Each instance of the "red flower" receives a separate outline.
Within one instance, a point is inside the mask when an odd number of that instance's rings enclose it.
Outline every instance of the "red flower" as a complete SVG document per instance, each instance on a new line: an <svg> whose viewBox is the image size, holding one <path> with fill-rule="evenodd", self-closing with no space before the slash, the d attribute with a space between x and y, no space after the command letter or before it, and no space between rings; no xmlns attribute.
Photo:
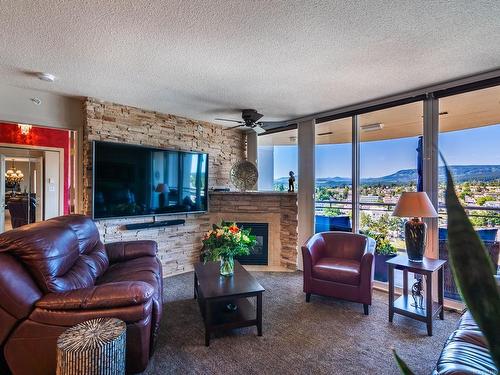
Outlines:
<svg viewBox="0 0 500 375"><path fill-rule="evenodd" d="M234 234L238 233L239 232L239 228L235 225L234 224L229 227L229 231Z"/></svg>

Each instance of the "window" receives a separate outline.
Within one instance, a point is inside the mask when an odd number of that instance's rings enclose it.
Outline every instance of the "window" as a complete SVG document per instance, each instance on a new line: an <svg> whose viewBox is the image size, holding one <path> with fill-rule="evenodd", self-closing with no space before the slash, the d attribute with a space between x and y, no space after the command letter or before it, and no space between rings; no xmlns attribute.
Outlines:
<svg viewBox="0 0 500 375"><path fill-rule="evenodd" d="M258 190L265 191L287 191L288 187L289 173L293 172L295 179L295 191L298 187L298 175L297 177L298 163L297 130L289 130L283 132L259 136L258 139L258 169L259 175L258 186Z"/></svg>
<svg viewBox="0 0 500 375"><path fill-rule="evenodd" d="M376 235L378 250L384 245L386 250L405 251L404 230L404 218L393 217L392 213L402 193L406 191L424 191L424 178L431 200L438 198L439 219L427 219L429 238L426 256L447 259L447 219L444 204L444 170L442 164L436 165L434 149L424 149L424 145L438 144L454 175L458 194L479 236L483 241L493 261L500 266L499 254L500 230L500 86L440 98L438 104L431 94L419 101L366 113L354 114L350 117L324 122L319 119L316 126L315 165L315 232L330 230L343 230ZM287 170L297 168L296 130L259 137L259 173L268 175L269 184L259 180L259 188L285 189L287 180ZM448 264L445 268L445 297L460 299ZM425 100L429 122L424 125L424 104ZM353 122L358 123L356 138L352 135ZM438 91L433 95L446 95L447 91ZM439 107L439 117L433 113ZM396 274L396 285L401 283ZM270 162L260 163L266 157Z"/></svg>
<svg viewBox="0 0 500 375"><path fill-rule="evenodd" d="M316 178L315 185L315 233L333 230L352 232L352 123L352 117L321 123L316 126L315 171Z"/></svg>
<svg viewBox="0 0 500 375"><path fill-rule="evenodd" d="M359 188L360 228L361 232L380 236L382 240L388 240L378 244L379 248L383 243L389 248L405 252L404 229L404 219L392 216L392 212L402 192L422 190L422 186L418 186L419 178L422 174L422 169L418 167L418 160L422 157L421 144L423 128L423 110L422 101L359 115L360 156L360 184Z"/></svg>
<svg viewBox="0 0 500 375"><path fill-rule="evenodd" d="M439 119L439 148L451 168L454 178L457 193L477 233L482 240L493 261L498 263L498 258L500 235L500 110L499 102L500 96L500 86L442 98L439 103L440 114ZM444 172L444 167L440 164L438 193L439 209L439 257L447 260L447 219L444 198L446 184ZM460 295L451 278L445 278L445 297L460 300Z"/></svg>

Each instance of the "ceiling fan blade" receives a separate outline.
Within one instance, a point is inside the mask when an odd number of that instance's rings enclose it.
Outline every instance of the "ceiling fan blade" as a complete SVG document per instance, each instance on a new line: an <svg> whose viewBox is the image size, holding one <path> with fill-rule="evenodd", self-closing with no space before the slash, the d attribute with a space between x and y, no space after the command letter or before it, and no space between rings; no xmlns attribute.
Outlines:
<svg viewBox="0 0 500 375"><path fill-rule="evenodd" d="M279 128L284 127L288 125L287 122L283 121L269 121L265 122L258 122L257 124L261 126L262 128L266 130L270 130Z"/></svg>
<svg viewBox="0 0 500 375"><path fill-rule="evenodd" d="M241 124L245 123L244 122L240 120L225 119L221 118L215 118L214 120L220 121L233 122Z"/></svg>
<svg viewBox="0 0 500 375"><path fill-rule="evenodd" d="M241 127L245 127L245 124L241 124L236 126L230 127L225 127L224 130L229 130Z"/></svg>
<svg viewBox="0 0 500 375"><path fill-rule="evenodd" d="M253 128L252 126L252 130L256 132L258 135L262 134L266 132L266 130L259 125L257 123Z"/></svg>

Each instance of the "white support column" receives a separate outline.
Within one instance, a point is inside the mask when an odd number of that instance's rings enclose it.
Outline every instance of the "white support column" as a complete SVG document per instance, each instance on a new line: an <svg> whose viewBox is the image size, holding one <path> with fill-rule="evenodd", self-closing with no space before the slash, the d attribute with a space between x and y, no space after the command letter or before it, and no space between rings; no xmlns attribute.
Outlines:
<svg viewBox="0 0 500 375"><path fill-rule="evenodd" d="M258 177L258 191L273 191L274 187L274 146L261 146L258 150L258 162L257 164L259 176Z"/></svg>
<svg viewBox="0 0 500 375"><path fill-rule="evenodd" d="M257 141L257 134L252 130L251 130L246 133L247 142L247 160L251 162L255 165L257 166L258 165L257 161L258 157L257 146L258 142ZM258 190L258 181L257 184L251 189L254 190Z"/></svg>
<svg viewBox="0 0 500 375"><path fill-rule="evenodd" d="M358 122L359 122L359 116L355 114L352 118L352 231L355 233L359 233L360 214L360 188L360 138Z"/></svg>
<svg viewBox="0 0 500 375"><path fill-rule="evenodd" d="M258 144L256 131L251 130L246 133L247 137L247 160L257 165L257 146Z"/></svg>
<svg viewBox="0 0 500 375"><path fill-rule="evenodd" d="M438 146L439 124L439 100L430 95L423 103L423 187L437 211L438 207ZM438 227L438 218L426 219L427 227L427 241L426 256L432 258L439 258Z"/></svg>
<svg viewBox="0 0 500 375"><path fill-rule="evenodd" d="M298 215L298 258L297 262L299 270L303 270L303 263L301 251L301 247L314 232L314 223L315 203L314 199L315 185L315 120L309 121L298 123Z"/></svg>

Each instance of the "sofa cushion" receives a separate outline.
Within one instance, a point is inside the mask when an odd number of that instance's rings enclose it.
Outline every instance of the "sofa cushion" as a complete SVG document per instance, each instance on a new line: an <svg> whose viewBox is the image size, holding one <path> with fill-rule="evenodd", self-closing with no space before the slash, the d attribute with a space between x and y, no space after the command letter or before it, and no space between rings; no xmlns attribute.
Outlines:
<svg viewBox="0 0 500 375"><path fill-rule="evenodd" d="M150 300L154 292L153 287L148 283L137 281L124 281L104 284L60 293L50 293L46 295L36 303L36 307L42 308L48 310L80 310L103 309L130 306L142 304Z"/></svg>
<svg viewBox="0 0 500 375"><path fill-rule="evenodd" d="M127 261L135 258L146 257L156 257L157 251L157 244L155 241L147 240L137 240L135 241L126 241L110 243L106 243L105 247L110 263L113 263Z"/></svg>
<svg viewBox="0 0 500 375"><path fill-rule="evenodd" d="M126 323L138 322L144 319L150 319L153 304L151 299L146 302L141 304L129 306L116 307L112 308L75 310L70 311L62 310L47 310L43 308L36 307L30 315L29 320L43 324L59 326L72 326L87 320L99 318L117 318L124 321Z"/></svg>
<svg viewBox="0 0 500 375"><path fill-rule="evenodd" d="M470 314L470 312L466 312L461 319L458 327L449 337L442 351L434 372L435 375L466 374L472 373L477 374L494 374L498 373L495 365L490 355L486 340L484 336Z"/></svg>
<svg viewBox="0 0 500 375"><path fill-rule="evenodd" d="M51 220L60 222L69 226L73 230L77 237L78 241L78 247L81 257L88 267L94 281L98 277L102 275L109 265L108 256L104 244L101 242L99 233L95 224L90 218L82 215L68 215L50 219Z"/></svg>
<svg viewBox="0 0 500 375"><path fill-rule="evenodd" d="M462 330L456 330L450 337L441 354L434 374L444 375L455 374L496 374L497 372L495 365L491 357L488 349L482 345L478 345L478 336L475 334L470 334L470 331Z"/></svg>
<svg viewBox="0 0 500 375"><path fill-rule="evenodd" d="M99 285L112 282L129 281L141 281L149 283L154 289L154 297L157 298L160 292L160 284L159 280L160 270L160 265L156 258L157 257L140 257L123 262L112 264L100 278L95 282Z"/></svg>
<svg viewBox="0 0 500 375"><path fill-rule="evenodd" d="M96 226L90 219L80 215L70 215L28 225L3 233L0 237L0 252L5 251L10 253L24 264L43 292L59 292L92 286L95 282L96 278L102 275L109 263L104 246L99 240Z"/></svg>
<svg viewBox="0 0 500 375"><path fill-rule="evenodd" d="M321 258L313 265L312 272L313 278L341 283L344 284L359 285L360 279L360 262L355 260L336 258Z"/></svg>

